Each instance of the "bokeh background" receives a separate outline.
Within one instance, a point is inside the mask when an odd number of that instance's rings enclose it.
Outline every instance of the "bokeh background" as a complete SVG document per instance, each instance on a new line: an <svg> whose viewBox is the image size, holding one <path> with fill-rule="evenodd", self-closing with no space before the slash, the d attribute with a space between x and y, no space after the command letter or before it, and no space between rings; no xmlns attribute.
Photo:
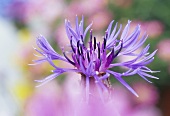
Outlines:
<svg viewBox="0 0 170 116"><path fill-rule="evenodd" d="M149 42L151 46L150 51L151 52L158 49L155 59L149 66L152 70L159 70L162 72L153 74L161 79L157 80L150 79L154 84L149 84L137 76L125 78L126 81L131 84L134 89L136 90L140 97L138 98L134 97L131 93L124 89L116 80L112 79L113 84L121 96L127 96L125 97L118 97L124 101L129 101L123 103L122 108L131 106L133 110L133 116L169 116L170 114L170 68L170 0L93 0L0 0L0 76L0 116L56 116L57 114L55 109L60 105L58 99L63 95L59 96L62 92L66 82L68 82L71 77L73 78L77 75L71 74L67 74L63 75L43 86L39 88L34 87L38 84L33 80L43 78L50 74L52 67L45 63L37 66L29 66L33 59L38 59L32 54L35 53L32 46L36 47L35 42L37 36L41 34L47 38L57 52L61 53L60 48L67 45L68 41L65 31L64 22L65 19L69 19L73 24L75 21L75 16L78 15L80 19L82 15L85 17L85 24L86 26L93 21L93 29L97 38L101 38L105 31L110 21L114 20L125 25L128 20L132 20L131 29L134 29L135 25L140 24L141 26L142 34L146 31L149 36L145 44L146 46ZM55 63L59 65L66 65L59 62ZM116 70L124 70L126 69L118 68ZM124 60L123 58L121 59L117 59L117 61Z"/></svg>

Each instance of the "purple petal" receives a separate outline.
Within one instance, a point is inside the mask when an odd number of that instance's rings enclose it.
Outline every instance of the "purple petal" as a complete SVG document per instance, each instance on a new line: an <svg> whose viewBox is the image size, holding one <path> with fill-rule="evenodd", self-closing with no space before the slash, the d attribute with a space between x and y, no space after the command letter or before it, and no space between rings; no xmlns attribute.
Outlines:
<svg viewBox="0 0 170 116"><path fill-rule="evenodd" d="M80 21L79 28L81 33L79 34L83 34L84 22L84 16L82 14L82 20Z"/></svg>
<svg viewBox="0 0 170 116"><path fill-rule="evenodd" d="M136 69L134 70L131 69L126 72L121 75L125 76L128 76L135 75L139 69Z"/></svg>
<svg viewBox="0 0 170 116"><path fill-rule="evenodd" d="M109 76L110 78L110 74L108 73L107 73L105 75L99 78L99 80L103 80L108 78Z"/></svg>
<svg viewBox="0 0 170 116"><path fill-rule="evenodd" d="M36 63L34 64L39 64L47 61L47 58L41 58L43 59L34 60L32 61Z"/></svg>
<svg viewBox="0 0 170 116"><path fill-rule="evenodd" d="M144 76L142 74L138 72L139 77L140 76L145 80L150 83L153 83L150 81Z"/></svg>
<svg viewBox="0 0 170 116"><path fill-rule="evenodd" d="M74 30L69 26L66 27L69 29L70 35L72 35L75 40L78 41L79 40L78 36Z"/></svg>
<svg viewBox="0 0 170 116"><path fill-rule="evenodd" d="M59 72L61 73L55 73L50 75L44 79L40 80L35 80L36 82L40 82L41 84L35 87L39 87L43 85L52 80L63 73L64 72Z"/></svg>
<svg viewBox="0 0 170 116"><path fill-rule="evenodd" d="M125 27L122 33L120 40L121 40L125 39L128 33L129 29L129 28L131 21L128 21L128 23Z"/></svg>
<svg viewBox="0 0 170 116"><path fill-rule="evenodd" d="M80 33L79 26L78 22L79 24L78 17L77 15L76 17L76 32L79 38Z"/></svg>
<svg viewBox="0 0 170 116"><path fill-rule="evenodd" d="M109 39L106 44L106 48L109 49L110 47L114 47L115 41L115 40L118 36L121 30L122 26L121 24L120 27L118 31L113 38Z"/></svg>
<svg viewBox="0 0 170 116"><path fill-rule="evenodd" d="M140 72L141 74L150 78L159 79L159 78L148 74L143 72Z"/></svg>
<svg viewBox="0 0 170 116"><path fill-rule="evenodd" d="M93 23L93 21L85 30L84 34L83 35L83 39L85 39L85 37L88 31L91 27Z"/></svg>
<svg viewBox="0 0 170 116"><path fill-rule="evenodd" d="M114 36L116 31L117 25L118 24L117 22L109 38L110 39L112 39Z"/></svg>
<svg viewBox="0 0 170 116"><path fill-rule="evenodd" d="M111 29L114 21L115 20L111 21L107 29L108 33L108 38L110 35ZM107 39L107 38L106 37L106 39Z"/></svg>
<svg viewBox="0 0 170 116"><path fill-rule="evenodd" d="M136 96L138 97L138 95L126 82L121 78L121 74L119 74L115 72L108 70L106 71L111 74L122 84L130 91Z"/></svg>
<svg viewBox="0 0 170 116"><path fill-rule="evenodd" d="M71 35L69 31L68 24L68 22L65 18L65 25L66 33L69 39L71 40Z"/></svg>

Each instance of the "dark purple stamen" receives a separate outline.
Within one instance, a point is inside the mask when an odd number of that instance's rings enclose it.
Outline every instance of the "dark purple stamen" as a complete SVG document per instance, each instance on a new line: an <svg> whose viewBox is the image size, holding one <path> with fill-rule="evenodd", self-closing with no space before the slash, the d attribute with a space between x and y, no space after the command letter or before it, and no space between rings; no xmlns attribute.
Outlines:
<svg viewBox="0 0 170 116"><path fill-rule="evenodd" d="M83 35L79 35L81 36L81 39L84 45Z"/></svg>
<svg viewBox="0 0 170 116"><path fill-rule="evenodd" d="M98 59L100 59L100 42L97 44L98 48Z"/></svg>
<svg viewBox="0 0 170 116"><path fill-rule="evenodd" d="M75 63L72 61L66 56L65 52L63 52L64 56L69 62L70 63L75 66Z"/></svg>
<svg viewBox="0 0 170 116"><path fill-rule="evenodd" d="M83 52L82 44L80 47L81 55L83 58L83 60L85 60Z"/></svg>
<svg viewBox="0 0 170 116"><path fill-rule="evenodd" d="M80 42L80 39L77 43L77 51L80 56L81 54L79 48L80 44L79 46Z"/></svg>
<svg viewBox="0 0 170 116"><path fill-rule="evenodd" d="M108 32L106 30L106 40L108 36Z"/></svg>
<svg viewBox="0 0 170 116"><path fill-rule="evenodd" d="M85 60L85 58L82 54L83 60Z"/></svg>
<svg viewBox="0 0 170 116"><path fill-rule="evenodd" d="M80 46L80 50L82 55L83 55L83 50L82 46Z"/></svg>
<svg viewBox="0 0 170 116"><path fill-rule="evenodd" d="M103 41L104 45L104 50L106 47L106 38L104 38L104 43Z"/></svg>
<svg viewBox="0 0 170 116"><path fill-rule="evenodd" d="M121 40L121 46L117 53L114 55L114 58L119 54L123 47L123 42Z"/></svg>
<svg viewBox="0 0 170 116"><path fill-rule="evenodd" d="M72 58L75 63L76 67L78 63L78 62L75 54L72 54Z"/></svg>
<svg viewBox="0 0 170 116"><path fill-rule="evenodd" d="M89 45L91 51L92 49L92 29L90 32L90 38Z"/></svg>
<svg viewBox="0 0 170 116"><path fill-rule="evenodd" d="M75 47L74 49L72 42L72 38L70 41L71 47L74 53L75 53Z"/></svg>
<svg viewBox="0 0 170 116"><path fill-rule="evenodd" d="M94 52L96 48L96 37L94 37Z"/></svg>
<svg viewBox="0 0 170 116"><path fill-rule="evenodd" d="M88 62L90 62L89 50L88 52L87 50L87 54Z"/></svg>
<svg viewBox="0 0 170 116"><path fill-rule="evenodd" d="M77 43L77 49L79 47L80 39Z"/></svg>
<svg viewBox="0 0 170 116"><path fill-rule="evenodd" d="M115 55L114 53L114 49L112 49L112 51L108 57L107 56L107 61L105 65L107 67L108 67L115 57L119 54L123 47L123 42L121 40L121 46L117 53Z"/></svg>
<svg viewBox="0 0 170 116"><path fill-rule="evenodd" d="M106 60L108 61L106 62L105 67L108 67L112 61L114 56L114 47L111 52L107 58Z"/></svg>
<svg viewBox="0 0 170 116"><path fill-rule="evenodd" d="M77 48L78 54L81 55L81 53L79 49L80 48Z"/></svg>

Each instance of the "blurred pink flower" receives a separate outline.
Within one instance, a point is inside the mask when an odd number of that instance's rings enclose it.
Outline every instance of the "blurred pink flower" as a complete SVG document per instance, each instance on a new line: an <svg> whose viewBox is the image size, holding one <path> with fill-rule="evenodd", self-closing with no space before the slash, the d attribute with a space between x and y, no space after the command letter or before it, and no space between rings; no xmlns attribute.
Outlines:
<svg viewBox="0 0 170 116"><path fill-rule="evenodd" d="M112 92L111 96L103 101L99 98L101 96L96 96L91 95L91 98L88 103L84 101L83 92L84 90L82 89L78 80L80 80L80 77L78 77L73 73L70 74L72 75L67 75L67 77L62 86L58 86L58 84L53 81L37 89L34 94L27 102L25 106L25 116L142 116L161 116L161 114L159 110L153 105L140 105L138 104L134 106L134 102L132 102L131 97L131 95L127 93L125 89L118 85L114 85L113 88L114 88ZM147 103L143 102L143 104ZM146 85L141 85L144 86Z"/></svg>
<svg viewBox="0 0 170 116"><path fill-rule="evenodd" d="M162 115L161 111L157 108L153 106L140 106L135 108L131 111L130 115L126 115L129 116L162 116Z"/></svg>
<svg viewBox="0 0 170 116"><path fill-rule="evenodd" d="M25 116L57 116L62 115L58 112L57 111L58 107L62 107L60 103L57 101L60 100L60 91L57 86L54 82L49 82L51 83L47 84L44 86L40 88L36 89L35 93L26 101L25 108L25 112L24 110Z"/></svg>
<svg viewBox="0 0 170 116"><path fill-rule="evenodd" d="M113 92L113 96L112 99L114 100L114 104L113 104L117 109L120 115L121 116L161 116L161 112L160 111L155 105L158 99L158 92L154 86L152 85L147 84L143 82L142 82L134 84L134 87L136 91L139 95L139 97L138 98L133 96L132 95L127 93L127 91L125 91L125 89L120 86L117 85L112 87L114 88ZM147 93L142 93L141 90L145 90L146 91L143 91ZM147 88L147 86L149 90L146 90ZM145 95L142 95L143 94Z"/></svg>
<svg viewBox="0 0 170 116"><path fill-rule="evenodd" d="M94 1L90 0L85 0L87 1L83 1L81 2L81 6L83 9L81 10L86 11L87 14L91 14L92 13L97 12L101 9L105 8L107 2L105 1L107 0L92 0Z"/></svg>
<svg viewBox="0 0 170 116"><path fill-rule="evenodd" d="M146 31L147 31L149 36L153 38L154 38L161 35L162 34L164 30L164 26L163 25L160 21L154 20L150 21L149 21L145 23Z"/></svg>
<svg viewBox="0 0 170 116"><path fill-rule="evenodd" d="M155 105L158 101L158 99L159 97L157 88L151 84L144 82L137 82L133 84L133 86L135 90L139 95L140 97L137 98L132 96L133 99L136 104L141 105L147 105L147 106L151 105Z"/></svg>
<svg viewBox="0 0 170 116"><path fill-rule="evenodd" d="M29 12L30 16L31 14L36 18L41 18L45 21L49 23L54 21L57 17L61 15L63 10L65 6L65 5L64 1L60 0L49 0L51 1L45 0L38 1L32 0L28 0L30 1ZM32 18L31 16L30 18Z"/></svg>
<svg viewBox="0 0 170 116"><path fill-rule="evenodd" d="M158 50L158 54L157 52L159 58L160 58L165 61L168 61L169 63L170 59L170 49L169 51L170 47L170 39L163 39L165 40L161 40L158 44L157 46Z"/></svg>
<svg viewBox="0 0 170 116"><path fill-rule="evenodd" d="M135 20L137 21L133 21L131 25L132 26L131 31L133 31L134 30L136 25L139 24L141 25L141 33L142 31L141 36L142 34L143 33L147 32L147 33L149 36L149 38L154 38L159 36L163 33L164 29L164 28L163 24L159 21L155 20L149 21L145 21Z"/></svg>
<svg viewBox="0 0 170 116"><path fill-rule="evenodd" d="M56 43L57 43L59 47L68 46L65 44L70 42L67 36L66 31L64 23L63 25L58 26L55 32L55 36L54 34L55 38L54 36Z"/></svg>
<svg viewBox="0 0 170 116"><path fill-rule="evenodd" d="M76 14L79 15L84 15L89 16L94 14L101 10L105 10L106 7L105 7L107 3L107 0L87 0L81 1L76 0L72 1L70 5L68 5L67 9L66 9L64 14L68 14L65 16L70 19L72 19L70 18Z"/></svg>
<svg viewBox="0 0 170 116"><path fill-rule="evenodd" d="M62 11L64 8L64 2L61 0L49 0L51 1L45 0L38 1L32 0L23 1L19 0L13 0L9 6L7 8L8 12L8 16L16 20L17 21L24 23L28 23L32 20L38 17L39 19L44 20L44 21L49 23L53 21L60 15L61 15Z"/></svg>
<svg viewBox="0 0 170 116"><path fill-rule="evenodd" d="M13 0L15 1L13 1L6 7L7 11L7 15L11 18L15 19L16 21L20 20L19 21L24 23L28 17L27 18L27 13L29 9L28 8L27 2L25 1Z"/></svg>
<svg viewBox="0 0 170 116"><path fill-rule="evenodd" d="M111 12L110 14L108 11L104 10L103 11L99 11L90 17L89 18L88 22L91 23L89 22L93 22L93 27L92 28L97 31L100 31L104 29L109 23L112 18Z"/></svg>

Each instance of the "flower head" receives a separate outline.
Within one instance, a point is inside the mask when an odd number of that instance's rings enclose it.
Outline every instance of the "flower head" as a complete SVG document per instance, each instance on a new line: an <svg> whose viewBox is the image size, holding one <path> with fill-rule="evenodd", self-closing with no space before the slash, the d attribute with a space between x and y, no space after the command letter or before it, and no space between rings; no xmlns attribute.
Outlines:
<svg viewBox="0 0 170 116"><path fill-rule="evenodd" d="M37 39L37 44L40 50L35 48L36 51L43 56L40 60L35 60L35 64L40 63L47 61L51 65L54 67L53 74L49 76L42 80L37 80L35 81L43 83L39 85L44 84L60 75L61 74L68 71L75 72L79 73L81 75L81 79L85 86L86 92L87 97L88 97L91 86L90 87L91 82L95 84L98 89L100 94L103 91L108 91L111 86L109 80L111 74L115 78L122 84L130 91L135 95L138 96L136 92L129 86L129 84L124 81L122 77L132 76L136 74L138 75L147 81L150 82L147 78L153 78L158 79L158 78L147 73L153 73L158 71L153 71L145 66L150 63L154 60L154 56L157 50L150 54L148 52L150 45L147 45L140 53L136 54L135 51L139 49L144 43L148 36L145 33L139 40L140 30L140 25L137 25L133 32L129 34L129 30L131 21L128 21L127 25L122 30L122 24L117 30L118 25L117 22L113 29L112 28L114 21L110 23L106 31L102 42L97 42L97 38L93 34L92 29L90 30L92 23L84 30L84 18L82 15L82 19L79 24L78 17L76 17L76 22L75 29L73 29L69 21L65 19L65 26L67 35L70 42L70 51L65 52L62 48L63 55L58 54L50 45L44 37L40 35ZM53 60L60 60L69 63L75 67L73 68L60 68L54 64ZM131 60L117 63L113 63L116 57L123 56L125 55L130 56L135 56L135 58ZM124 72L116 72L109 69L121 66L128 68L128 70ZM90 38L87 47L85 44L85 39L90 31ZM69 53L72 57L67 57ZM120 36L120 39L117 38Z"/></svg>

